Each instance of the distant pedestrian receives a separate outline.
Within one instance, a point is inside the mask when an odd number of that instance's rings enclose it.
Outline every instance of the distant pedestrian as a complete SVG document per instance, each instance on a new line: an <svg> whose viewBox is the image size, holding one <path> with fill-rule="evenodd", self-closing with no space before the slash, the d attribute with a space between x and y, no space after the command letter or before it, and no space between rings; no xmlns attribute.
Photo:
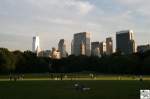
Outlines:
<svg viewBox="0 0 150 99"><path fill-rule="evenodd" d="M10 75L9 78L10 82L12 79L12 75Z"/></svg>
<svg viewBox="0 0 150 99"><path fill-rule="evenodd" d="M141 83L143 81L143 77L141 75L139 80L140 80Z"/></svg>
<svg viewBox="0 0 150 99"><path fill-rule="evenodd" d="M15 74L14 79L15 83L17 80L17 76Z"/></svg>

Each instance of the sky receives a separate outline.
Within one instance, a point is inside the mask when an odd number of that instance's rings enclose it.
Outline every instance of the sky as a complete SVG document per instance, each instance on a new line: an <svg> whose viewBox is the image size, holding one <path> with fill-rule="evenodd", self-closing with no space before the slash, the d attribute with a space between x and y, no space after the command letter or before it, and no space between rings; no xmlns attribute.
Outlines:
<svg viewBox="0 0 150 99"><path fill-rule="evenodd" d="M135 36L135 40L138 45L150 43L150 27L149 29L150 23L150 0L0 0L0 47L4 47L10 50L19 50L23 51L32 49L32 37L36 35L40 35L40 45L43 50L51 49L53 47L57 47L58 43L60 39L64 39L68 41L68 51L70 48L71 41L73 38L73 34L80 32L91 32L91 41L104 41L106 37L113 37L115 44L115 35L117 31L130 29L134 31Z"/></svg>

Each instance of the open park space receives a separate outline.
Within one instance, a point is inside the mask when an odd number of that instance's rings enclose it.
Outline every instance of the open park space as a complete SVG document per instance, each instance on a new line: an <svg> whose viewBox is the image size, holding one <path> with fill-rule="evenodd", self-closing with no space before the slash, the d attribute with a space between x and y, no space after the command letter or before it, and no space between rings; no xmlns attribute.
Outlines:
<svg viewBox="0 0 150 99"><path fill-rule="evenodd" d="M6 80L0 81L0 99L139 99L140 97L140 89L150 89L150 81L148 80L141 80L143 81L135 80L45 80L37 80L27 79L25 80L12 81ZM91 89L87 90L83 91L84 90L78 90L73 86L76 84L83 85Z"/></svg>

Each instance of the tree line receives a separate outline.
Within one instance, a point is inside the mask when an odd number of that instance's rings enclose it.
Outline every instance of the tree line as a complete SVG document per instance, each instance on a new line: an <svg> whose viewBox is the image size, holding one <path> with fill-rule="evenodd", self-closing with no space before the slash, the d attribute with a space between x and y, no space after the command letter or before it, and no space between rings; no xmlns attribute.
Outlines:
<svg viewBox="0 0 150 99"><path fill-rule="evenodd" d="M144 53L136 53L128 55L122 55L121 52L117 52L111 55L102 55L102 57L101 58L94 56L89 56L91 57L85 56L77 56L71 55L66 58L58 59L53 59L45 57L37 57L36 54L30 51L23 51L25 52L17 51L12 51L12 52L5 48L0 48L0 74L19 73L75 73L87 71L88 72L92 72L106 74L130 74L149 75L150 73L150 51L148 51Z"/></svg>

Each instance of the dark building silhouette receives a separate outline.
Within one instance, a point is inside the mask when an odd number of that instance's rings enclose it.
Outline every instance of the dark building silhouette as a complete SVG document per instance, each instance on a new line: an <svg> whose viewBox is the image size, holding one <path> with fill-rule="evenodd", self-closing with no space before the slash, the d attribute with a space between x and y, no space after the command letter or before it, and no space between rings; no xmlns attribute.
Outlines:
<svg viewBox="0 0 150 99"><path fill-rule="evenodd" d="M136 47L134 38L134 34L132 30L127 30L125 31L120 31L116 33L116 51L119 51L123 54L131 54L135 52L136 52Z"/></svg>

